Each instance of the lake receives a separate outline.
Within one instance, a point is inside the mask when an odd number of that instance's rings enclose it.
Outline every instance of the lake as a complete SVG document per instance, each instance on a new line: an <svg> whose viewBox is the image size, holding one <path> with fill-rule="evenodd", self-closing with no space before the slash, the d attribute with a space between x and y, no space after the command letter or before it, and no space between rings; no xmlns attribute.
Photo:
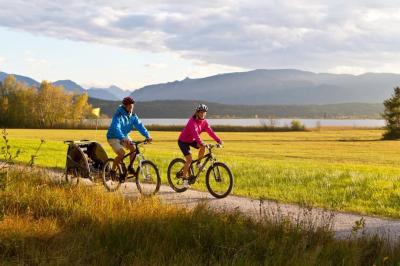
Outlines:
<svg viewBox="0 0 400 266"><path fill-rule="evenodd" d="M296 119L304 125L309 128L317 127L319 123L321 127L322 126L337 126L360 127L381 127L385 126L385 121L380 119ZM256 126L269 125L273 124L276 126L282 126L289 125L293 119L272 119L274 120L266 119L207 119L210 125L220 125L243 126ZM146 125L185 125L189 119L158 119L154 118L150 119L144 118L140 120ZM111 123L111 119L98 119L98 126L107 126ZM86 120L85 123L94 125L96 124L96 120Z"/></svg>

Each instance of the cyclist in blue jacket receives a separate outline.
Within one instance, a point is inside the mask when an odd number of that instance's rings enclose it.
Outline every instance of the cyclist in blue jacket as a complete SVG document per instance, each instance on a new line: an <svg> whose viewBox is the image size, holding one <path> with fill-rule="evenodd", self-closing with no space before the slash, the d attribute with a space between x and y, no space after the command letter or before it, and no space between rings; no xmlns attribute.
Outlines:
<svg viewBox="0 0 400 266"><path fill-rule="evenodd" d="M132 141L128 135L135 127L145 138L149 142L153 141L149 133L136 114L133 113L134 105L135 101L130 97L125 97L122 102L122 104L117 109L112 119L112 121L107 133L107 140L117 156L114 160L113 168L112 171L115 171L117 166L122 160L125 154L124 147L132 152L135 152L135 147L132 142ZM134 153L132 153L130 157L132 161L134 157ZM132 171L134 169L128 169L128 171Z"/></svg>

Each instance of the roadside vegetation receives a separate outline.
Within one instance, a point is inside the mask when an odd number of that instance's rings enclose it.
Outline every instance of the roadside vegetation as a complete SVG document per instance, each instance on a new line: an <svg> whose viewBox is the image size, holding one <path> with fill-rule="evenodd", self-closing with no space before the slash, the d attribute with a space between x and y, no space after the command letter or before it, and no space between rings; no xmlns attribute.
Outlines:
<svg viewBox="0 0 400 266"><path fill-rule="evenodd" d="M335 240L330 228L330 218L316 223L314 219L308 219L309 222L291 222L277 213L266 213L258 220L253 220L240 213L215 212L202 205L190 210L161 204L156 197L143 199L125 198L120 194L107 193L100 187L91 187L83 186L71 187L63 183L56 183L48 178L43 172L35 170L8 169L7 177L0 191L1 212L0 221L0 260L3 264L56 265L172 265L358 265L390 265L400 261L400 246L375 237L369 238L355 231L353 236L343 240Z"/></svg>
<svg viewBox="0 0 400 266"><path fill-rule="evenodd" d="M225 148L215 150L218 159L228 164L234 174L235 182L233 193L258 199L268 199L310 206L316 206L334 210L346 211L379 216L400 217L400 181L400 141L381 141L382 130L321 130L319 131L297 132L278 132L268 133L258 132L248 133L222 132L218 135L225 141ZM105 130L36 130L10 129L9 134L13 147L23 151L17 160L28 163L42 138L45 140L35 164L48 167L64 168L67 146L61 142L67 139L90 139L100 141L110 157L114 155L105 139ZM154 144L144 146L144 155L155 162L159 168L163 183L167 183L166 176L167 166L173 158L182 156L177 145L178 132L153 132ZM200 177L199 182L194 189L205 190L204 178ZM135 132L132 139L141 139Z"/></svg>

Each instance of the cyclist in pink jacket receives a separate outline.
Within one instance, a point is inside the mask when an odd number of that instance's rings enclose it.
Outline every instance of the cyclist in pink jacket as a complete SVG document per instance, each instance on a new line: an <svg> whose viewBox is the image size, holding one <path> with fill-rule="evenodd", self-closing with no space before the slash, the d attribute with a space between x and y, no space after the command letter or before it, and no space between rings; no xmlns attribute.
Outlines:
<svg viewBox="0 0 400 266"><path fill-rule="evenodd" d="M190 147L194 148L199 149L198 157L199 161L197 165L200 169L200 161L204 156L206 144L200 139L200 134L205 131L218 143L222 145L222 141L218 137L213 131L205 118L208 108L205 104L200 104L196 109L194 114L189 120L187 124L180 134L178 141L178 144L181 150L185 157L186 161L183 170L182 177L184 180L184 186L189 188L188 175L188 170L192 161L192 156L190 151Z"/></svg>

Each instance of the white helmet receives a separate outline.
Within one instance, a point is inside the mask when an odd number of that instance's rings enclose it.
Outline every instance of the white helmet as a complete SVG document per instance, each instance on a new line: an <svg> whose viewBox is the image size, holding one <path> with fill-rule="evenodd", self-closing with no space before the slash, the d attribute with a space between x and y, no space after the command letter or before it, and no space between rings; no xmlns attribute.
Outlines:
<svg viewBox="0 0 400 266"><path fill-rule="evenodd" d="M201 111L207 112L208 111L208 107L204 104L199 104L196 108L196 112Z"/></svg>

